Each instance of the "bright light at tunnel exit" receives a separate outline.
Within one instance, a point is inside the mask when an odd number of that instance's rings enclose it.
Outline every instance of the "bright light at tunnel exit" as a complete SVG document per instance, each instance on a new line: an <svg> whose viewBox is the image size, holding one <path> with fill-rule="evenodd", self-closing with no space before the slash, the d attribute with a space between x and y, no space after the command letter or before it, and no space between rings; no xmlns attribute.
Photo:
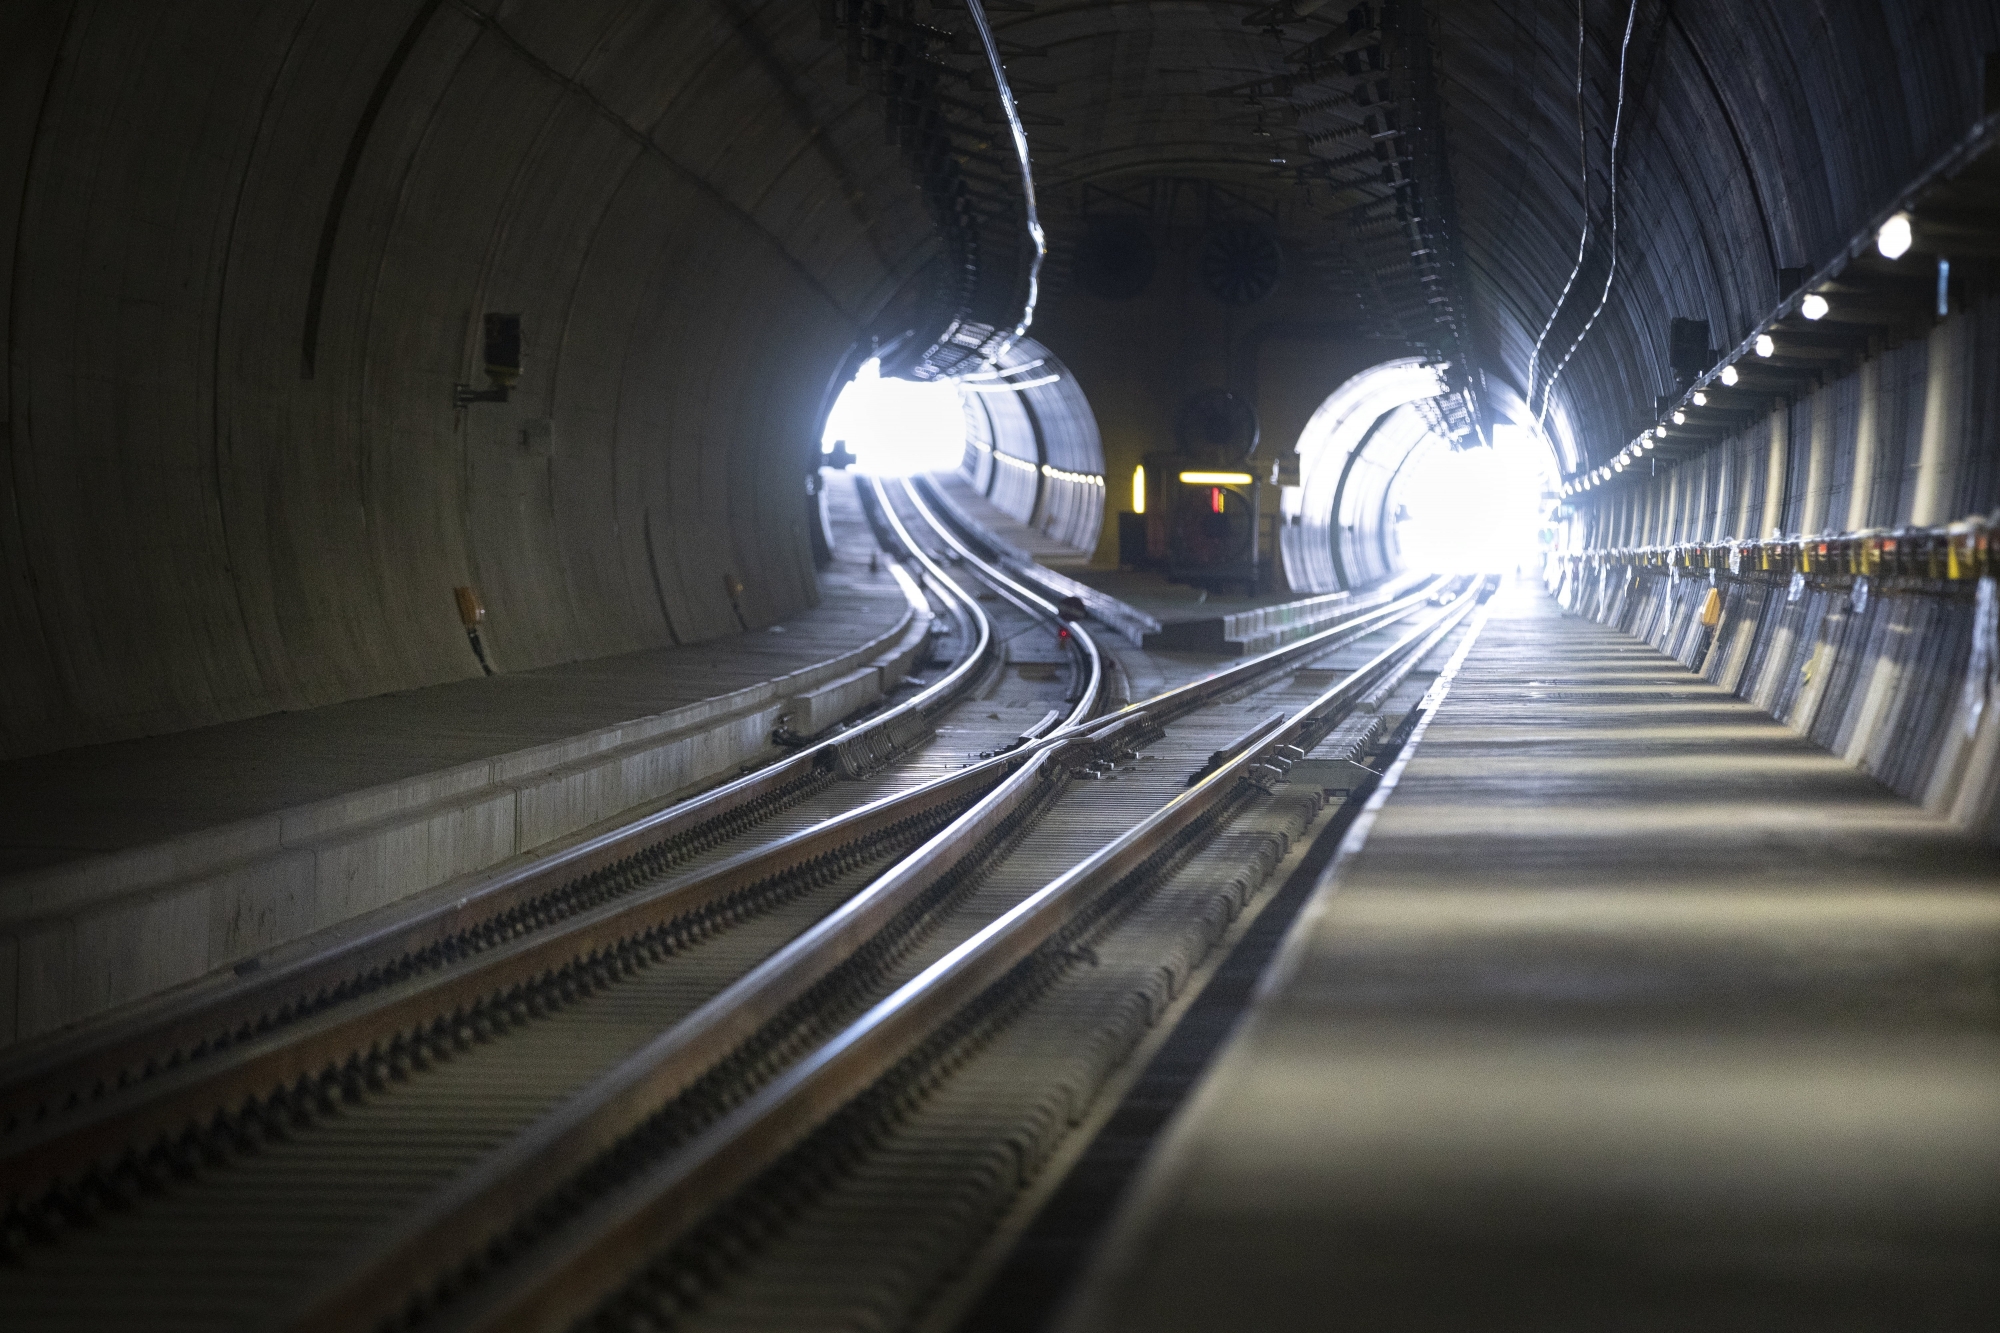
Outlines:
<svg viewBox="0 0 2000 1333"><path fill-rule="evenodd" d="M1526 427L1497 426L1492 447L1453 452L1436 440L1410 461L1398 489L1399 540L1405 562L1411 569L1445 573L1505 572L1520 567L1533 567L1544 544L1545 506L1541 495L1549 484L1551 453Z"/></svg>
<svg viewBox="0 0 2000 1333"><path fill-rule="evenodd" d="M844 441L859 471L882 476L905 476L957 468L964 452L966 432L959 387L955 381L921 382L881 377L878 360L870 359L842 390L829 414L822 438L823 452L831 452L836 442Z"/></svg>

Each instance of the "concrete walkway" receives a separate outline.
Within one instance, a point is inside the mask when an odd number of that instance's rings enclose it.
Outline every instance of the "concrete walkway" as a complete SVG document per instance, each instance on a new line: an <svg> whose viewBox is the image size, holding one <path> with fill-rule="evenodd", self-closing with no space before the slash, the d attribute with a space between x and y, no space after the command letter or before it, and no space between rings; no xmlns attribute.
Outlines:
<svg viewBox="0 0 2000 1333"><path fill-rule="evenodd" d="M658 649L436 686L199 729L0 763L0 877L298 806L553 742L715 698L833 659L894 627L909 611L903 592L886 569L871 574L866 562L873 545L857 510L841 542L843 558L821 576L822 605L771 628L702 644Z"/></svg>
<svg viewBox="0 0 2000 1333"><path fill-rule="evenodd" d="M1504 595L1359 853L1321 884L1266 982L1262 998L1156 1149L1065 1325L1066 1330L1799 1330L1992 1328L2000 1284L2000 859L1757 711L1619 632L1563 616L1540 592Z"/></svg>

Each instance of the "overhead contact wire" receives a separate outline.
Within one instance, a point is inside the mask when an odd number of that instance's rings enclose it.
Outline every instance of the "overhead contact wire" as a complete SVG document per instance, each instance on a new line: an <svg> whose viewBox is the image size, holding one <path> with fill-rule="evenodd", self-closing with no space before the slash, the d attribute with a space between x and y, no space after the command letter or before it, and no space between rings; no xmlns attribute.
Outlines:
<svg viewBox="0 0 2000 1333"><path fill-rule="evenodd" d="M1586 26L1583 0L1579 0L1577 36L1576 112L1579 149L1580 190L1582 221L1577 257L1545 324L1532 349L1527 371L1526 402L1530 411L1534 410L1535 380L1540 351L1566 302L1583 264L1591 231L1589 200L1589 176L1585 96L1585 54Z"/></svg>
<svg viewBox="0 0 2000 1333"><path fill-rule="evenodd" d="M1032 246L1026 293L1020 321L994 358L1002 355L1026 334L1032 323L1038 298L1039 277L1047 251L1046 237L1039 219L1027 136L988 20L980 0L963 0L978 32L993 77L1000 106L1007 122L1019 165L1023 191L1026 232Z"/></svg>
<svg viewBox="0 0 2000 1333"><path fill-rule="evenodd" d="M1589 333L1605 307L1617 271L1618 185L1617 160L1625 92L1625 83L1629 45L1636 19L1638 0L1633 0L1621 43L1617 92L1610 145L1609 200L1610 263L1598 304L1553 372L1544 391L1542 407L1537 418L1537 428L1544 426L1554 389L1568 363Z"/></svg>

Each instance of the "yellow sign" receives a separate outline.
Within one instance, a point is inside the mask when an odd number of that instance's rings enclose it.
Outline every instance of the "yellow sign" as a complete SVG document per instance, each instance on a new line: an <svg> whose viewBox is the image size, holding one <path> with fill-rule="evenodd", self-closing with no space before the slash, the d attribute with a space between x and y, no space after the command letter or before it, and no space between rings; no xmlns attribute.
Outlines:
<svg viewBox="0 0 2000 1333"><path fill-rule="evenodd" d="M1706 628L1713 628L1720 624L1723 613L1723 602L1718 588L1711 588L1708 592L1700 614L1700 624Z"/></svg>

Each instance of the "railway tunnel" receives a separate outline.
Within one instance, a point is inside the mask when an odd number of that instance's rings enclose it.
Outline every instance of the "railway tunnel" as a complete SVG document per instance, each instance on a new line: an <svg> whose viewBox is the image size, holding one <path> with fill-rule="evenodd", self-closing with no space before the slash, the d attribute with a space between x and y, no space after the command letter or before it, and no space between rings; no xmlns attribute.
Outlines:
<svg viewBox="0 0 2000 1333"><path fill-rule="evenodd" d="M450 1329L1989 1329L2000 1306L2000 543L2000 15L1978 2L1111 0L223 0L203 5L17 0L0 10L0 337L0 1325L25 1329Z"/></svg>

